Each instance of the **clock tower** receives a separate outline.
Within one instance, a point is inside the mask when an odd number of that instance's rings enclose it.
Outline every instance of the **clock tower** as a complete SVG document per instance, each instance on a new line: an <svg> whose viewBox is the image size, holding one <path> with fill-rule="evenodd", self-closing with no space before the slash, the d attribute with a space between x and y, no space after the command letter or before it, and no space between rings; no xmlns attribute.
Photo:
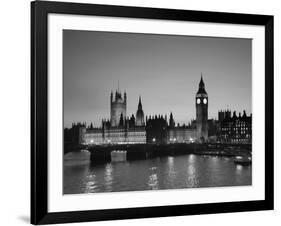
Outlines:
<svg viewBox="0 0 281 226"><path fill-rule="evenodd" d="M195 100L196 110L196 125L197 135L197 139L203 142L207 141L208 139L208 95L205 89L205 85L203 81L202 74L201 75L201 80L200 80L198 92L197 92Z"/></svg>

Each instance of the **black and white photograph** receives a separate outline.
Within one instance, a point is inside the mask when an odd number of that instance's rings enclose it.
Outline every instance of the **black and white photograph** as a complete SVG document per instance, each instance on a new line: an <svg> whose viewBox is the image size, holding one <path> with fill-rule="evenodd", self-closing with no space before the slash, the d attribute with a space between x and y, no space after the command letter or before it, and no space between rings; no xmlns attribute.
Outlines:
<svg viewBox="0 0 281 226"><path fill-rule="evenodd" d="M226 8L219 11L203 8L179 8L171 3L168 8L149 5L137 6L63 2L35 1L31 3L31 28L30 133L31 137L30 176L30 200L31 224L67 223L144 218L158 218L154 222L163 225L164 219L159 218L189 215L200 215L187 220L192 224L200 224L201 214L219 214L220 222L230 222L237 225L237 220L229 221L227 215L223 218L223 213L274 210L274 15L246 10L229 12ZM12 136L8 151L16 142L16 137ZM239 222L253 223L253 216L246 221L242 217Z"/></svg>
<svg viewBox="0 0 281 226"><path fill-rule="evenodd" d="M244 38L232 38L155 34L75 30L67 30L63 31L63 184L63 194L74 194L116 192L126 192L171 189L193 189L217 187L252 186L252 40Z"/></svg>

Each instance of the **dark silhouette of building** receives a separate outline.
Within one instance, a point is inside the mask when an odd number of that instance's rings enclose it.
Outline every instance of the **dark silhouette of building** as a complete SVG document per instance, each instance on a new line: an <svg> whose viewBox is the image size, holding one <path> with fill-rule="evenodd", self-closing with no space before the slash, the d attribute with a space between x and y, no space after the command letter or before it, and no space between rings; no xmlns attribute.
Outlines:
<svg viewBox="0 0 281 226"><path fill-rule="evenodd" d="M86 124L85 122L83 123L72 123L72 127L70 128L65 128L64 131L64 152L66 153L70 151L78 150L80 147L80 146L84 141L84 135L86 131Z"/></svg>
<svg viewBox="0 0 281 226"><path fill-rule="evenodd" d="M207 141L208 139L208 95L205 89L205 85L203 81L202 74L201 76L201 80L200 80L198 92L197 92L195 100L196 110L196 123L197 135L197 139L203 141Z"/></svg>
<svg viewBox="0 0 281 226"><path fill-rule="evenodd" d="M167 130L168 124L164 117L159 115L160 116L154 115L156 116L149 116L149 117L146 123L146 129L147 143L162 144L168 143L167 142Z"/></svg>
<svg viewBox="0 0 281 226"><path fill-rule="evenodd" d="M230 118L231 116L231 111L227 109L227 110L222 111L222 110L218 112L218 121L221 122L227 117Z"/></svg>
<svg viewBox="0 0 281 226"><path fill-rule="evenodd" d="M238 116L237 116L235 111L234 110L232 118L231 116L231 111L226 111L228 112L224 115L224 119L220 118L221 122L221 128L219 137L221 142L226 143L251 143L252 141L252 115L248 116L247 115L245 111L244 111L242 117L240 112Z"/></svg>
<svg viewBox="0 0 281 226"><path fill-rule="evenodd" d="M183 124L184 125L175 124L175 121L172 113L170 113L169 119L169 123L167 120L167 115L164 116L162 115L149 116L146 120L147 143L154 144L161 144L182 143L192 143L196 141L196 127L191 125L193 124L191 123L187 125Z"/></svg>
<svg viewBox="0 0 281 226"><path fill-rule="evenodd" d="M169 126L170 128L174 128L175 126L175 120L174 120L172 112L170 113L169 122Z"/></svg>
<svg viewBox="0 0 281 226"><path fill-rule="evenodd" d="M81 143L83 140L83 133L85 132L86 128L86 123L84 122L82 123L78 122L80 123L72 123L72 127L70 129L66 128L64 130L64 139L65 143L70 143L76 145L81 144Z"/></svg>
<svg viewBox="0 0 281 226"><path fill-rule="evenodd" d="M139 97L138 109L136 113L136 126L144 126L145 124L144 117L144 113L142 108L141 97Z"/></svg>

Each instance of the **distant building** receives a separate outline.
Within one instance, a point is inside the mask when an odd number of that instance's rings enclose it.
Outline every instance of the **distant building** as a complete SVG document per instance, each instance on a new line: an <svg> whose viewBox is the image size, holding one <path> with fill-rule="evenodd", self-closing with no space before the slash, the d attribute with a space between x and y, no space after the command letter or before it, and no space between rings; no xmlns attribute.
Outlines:
<svg viewBox="0 0 281 226"><path fill-rule="evenodd" d="M64 131L64 153L66 153L70 151L76 150L80 148L82 143L84 143L84 136L86 129L86 123L72 123L72 127L70 128L65 128Z"/></svg>
<svg viewBox="0 0 281 226"><path fill-rule="evenodd" d="M147 136L147 143L163 144L180 143L192 143L196 141L197 133L197 131L191 124L187 126L185 125L175 125L175 123L174 118L172 113L170 113L169 122L168 124L167 116L163 117L162 115L156 115L152 117L150 116L147 120L146 126Z"/></svg>
<svg viewBox="0 0 281 226"><path fill-rule="evenodd" d="M186 126L187 125L176 125L172 112L170 115L169 121L169 125L165 126L164 125L160 126L161 133L166 133L166 143L183 143L204 142L208 142L208 95L205 89L205 85L203 81L202 74L201 79L199 83L199 88L195 98L196 112L196 120L192 121L190 125Z"/></svg>
<svg viewBox="0 0 281 226"><path fill-rule="evenodd" d="M104 137L105 137L102 129L98 128L89 128L85 131L84 136L83 143L86 144L103 144L104 142Z"/></svg>
<svg viewBox="0 0 281 226"><path fill-rule="evenodd" d="M111 92L110 97L110 119L103 119L100 127L94 128L92 124L86 128L86 123L73 124L71 129L65 129L65 144L107 145L114 144L141 144L145 143L152 144L191 143L196 142L214 142L237 143L251 143L252 135L252 116L247 116L245 110L243 115L236 116L236 112L231 118L231 111L218 111L218 120L212 119L208 119L208 96L203 79L201 74L198 91L195 96L196 120L192 120L188 125L180 125L176 124L172 111L168 117L161 115L147 116L145 117L142 104L141 97L139 98L137 110L135 115L127 116L127 96L126 92L122 95L118 88L115 93Z"/></svg>
<svg viewBox="0 0 281 226"><path fill-rule="evenodd" d="M110 122L112 127L114 127L119 126L120 122L126 118L126 114L127 100L126 92L124 92L124 95L122 99L122 95L118 88L115 93L115 97L113 96L113 92L111 92L110 99L110 109L111 107L110 116Z"/></svg>
<svg viewBox="0 0 281 226"><path fill-rule="evenodd" d="M146 135L145 128L143 127L126 128L124 127L116 127L112 128L92 129L87 129L87 130L84 136L84 144L93 145L101 145L120 144L137 144L146 143Z"/></svg>
<svg viewBox="0 0 281 226"><path fill-rule="evenodd" d="M231 113L232 112L228 111L223 115L222 113L220 114L224 116L223 117L221 116L219 120L221 124L220 134L219 137L221 142L226 143L251 143L252 141L252 115L248 116L247 115L245 111L244 111L242 117L240 112L238 116L237 116L235 111L234 110L233 115L231 118Z"/></svg>
<svg viewBox="0 0 281 226"><path fill-rule="evenodd" d="M218 137L220 133L220 127L221 125L219 120L212 119L208 119L208 142L216 142L218 141Z"/></svg>
<svg viewBox="0 0 281 226"><path fill-rule="evenodd" d="M139 97L138 109L136 113L136 126L144 126L145 124L144 117L144 113L142 108L141 97Z"/></svg>
<svg viewBox="0 0 281 226"><path fill-rule="evenodd" d="M144 118L144 113L142 107L141 98L139 98L138 111L137 109L136 118L133 114L130 118L126 116L127 100L127 96L124 92L123 98L118 88L115 93L115 97L113 96L113 92L111 92L110 99L110 120L102 120L102 126L99 128L88 127L84 132L83 137L83 144L91 145L95 145L126 144L133 144L146 143L146 134Z"/></svg>
<svg viewBox="0 0 281 226"><path fill-rule="evenodd" d="M73 126L70 132L65 130L66 137L70 137L67 135L71 133L80 144L93 145L116 144L125 144L148 143L162 144L171 143L186 143L198 141L208 141L208 98L202 76L199 85L199 89L196 95L196 120L193 120L189 126L176 124L172 113L170 113L169 121L166 116L161 115L150 116L145 118L142 106L141 98L140 96L138 106L135 117L133 113L129 118L127 115L127 95L125 91L123 95L119 90L119 86L114 95L111 91L110 98L110 119L108 120L102 119L101 127L95 128L92 125L87 127L85 124L79 124L79 126Z"/></svg>
<svg viewBox="0 0 281 226"><path fill-rule="evenodd" d="M199 84L199 88L195 98L196 112L196 122L197 136L197 140L206 141L208 140L208 95L205 89L205 85L203 81L202 75L201 74L201 79Z"/></svg>
<svg viewBox="0 0 281 226"><path fill-rule="evenodd" d="M161 115L156 115L154 116L149 116L149 117L146 122L146 123L147 143L154 144L163 144L167 143L167 129L168 125L167 121L167 117L159 116Z"/></svg>
<svg viewBox="0 0 281 226"><path fill-rule="evenodd" d="M175 120L174 120L172 112L170 113L169 122L169 128L174 128L175 126Z"/></svg>
<svg viewBox="0 0 281 226"><path fill-rule="evenodd" d="M197 130L184 126L178 126L180 127L169 128L167 132L167 143L192 143L196 141L197 134Z"/></svg>
<svg viewBox="0 0 281 226"><path fill-rule="evenodd" d="M66 128L64 130L64 143L67 144L78 145L82 143L83 143L83 138L84 140L83 134L85 133L86 129L86 123L72 123L72 127L70 129Z"/></svg>
<svg viewBox="0 0 281 226"><path fill-rule="evenodd" d="M221 122L226 118L230 118L231 116L231 111L227 109L227 110L222 111L222 110L218 112L218 121Z"/></svg>

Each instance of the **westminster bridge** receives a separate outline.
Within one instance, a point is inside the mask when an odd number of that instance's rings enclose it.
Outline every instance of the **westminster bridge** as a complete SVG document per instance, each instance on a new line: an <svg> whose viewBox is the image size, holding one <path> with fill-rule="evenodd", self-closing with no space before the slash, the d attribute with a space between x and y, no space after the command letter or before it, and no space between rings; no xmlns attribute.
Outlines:
<svg viewBox="0 0 281 226"><path fill-rule="evenodd" d="M121 144L99 145L84 146L84 149L87 149L91 154L91 163L101 163L110 162L114 159L121 160L134 160L145 159L164 156L169 156L190 154L203 155L230 156L237 156L241 155L245 156L251 156L252 144L232 144L210 143L198 144L200 143L184 143L180 144Z"/></svg>

